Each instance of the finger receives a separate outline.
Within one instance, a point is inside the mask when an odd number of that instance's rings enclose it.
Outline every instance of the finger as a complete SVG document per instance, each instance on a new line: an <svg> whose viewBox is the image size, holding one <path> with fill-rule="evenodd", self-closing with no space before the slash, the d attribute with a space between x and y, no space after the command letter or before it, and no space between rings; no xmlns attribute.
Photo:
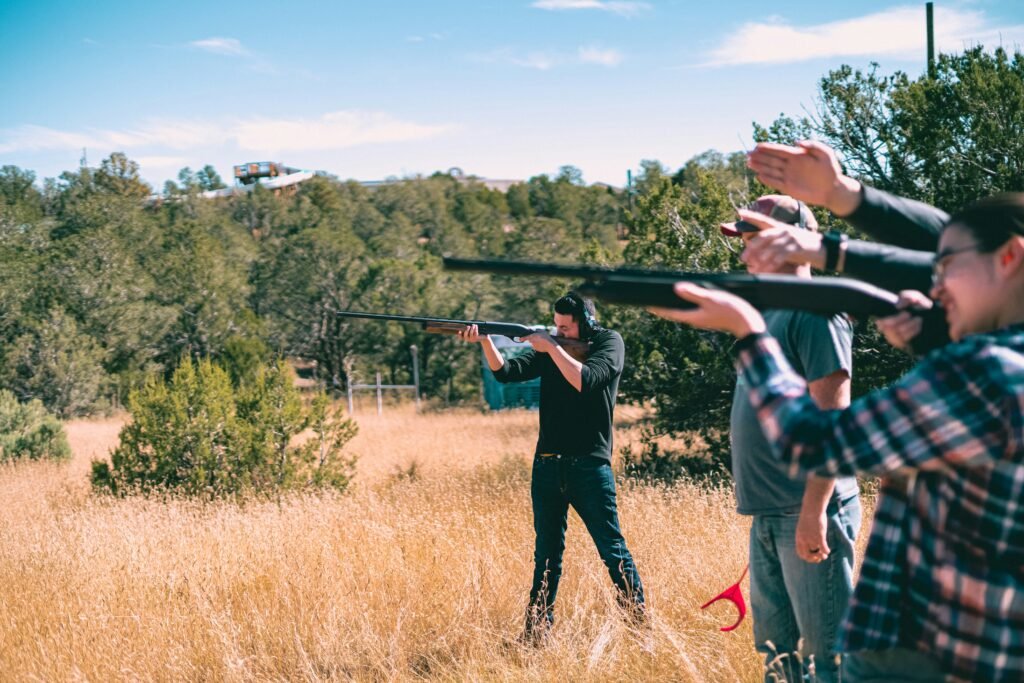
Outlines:
<svg viewBox="0 0 1024 683"><path fill-rule="evenodd" d="M802 150L798 147L779 143L765 142L761 142L756 145L752 154L762 154L776 157L777 158L789 158L801 154Z"/></svg>
<svg viewBox="0 0 1024 683"><path fill-rule="evenodd" d="M674 287L674 291L679 298L700 305L710 300L711 296L710 290L695 284L687 282L677 282Z"/></svg>
<svg viewBox="0 0 1024 683"><path fill-rule="evenodd" d="M903 309L909 308L930 309L935 303L923 293L915 290L903 290L899 292L899 298L896 306Z"/></svg>
<svg viewBox="0 0 1024 683"><path fill-rule="evenodd" d="M747 158L747 166L756 172L764 172L776 174L782 173L785 169L786 164L785 160L769 154L753 154Z"/></svg>
<svg viewBox="0 0 1024 683"><path fill-rule="evenodd" d="M700 309L692 309L688 311L679 309L655 307L649 307L645 310L652 314L672 322L687 324L694 324L693 314Z"/></svg>
<svg viewBox="0 0 1024 683"><path fill-rule="evenodd" d="M741 219L754 225L763 230L774 228L785 228L785 224L779 222L763 214L745 209L739 209L738 214Z"/></svg>
<svg viewBox="0 0 1024 683"><path fill-rule="evenodd" d="M833 155L833 150L823 143L813 140L806 140L800 141L797 144L800 149L805 150L813 157L818 158L829 158Z"/></svg>
<svg viewBox="0 0 1024 683"><path fill-rule="evenodd" d="M784 167L769 166L760 164L750 164L751 169L756 175L759 181L773 187L784 182L786 171Z"/></svg>

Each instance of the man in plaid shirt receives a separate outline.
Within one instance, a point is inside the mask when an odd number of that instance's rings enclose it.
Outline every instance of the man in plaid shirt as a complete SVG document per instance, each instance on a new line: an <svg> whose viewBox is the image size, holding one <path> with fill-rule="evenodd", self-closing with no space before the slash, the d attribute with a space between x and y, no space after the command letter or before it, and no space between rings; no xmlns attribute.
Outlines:
<svg viewBox="0 0 1024 683"><path fill-rule="evenodd" d="M944 305L953 343L930 354L893 386L861 398L843 411L820 411L807 395L806 384L789 366L756 309L732 295L679 283L678 295L699 305L695 311L657 311L670 319L734 333L739 339L738 369L752 389L750 397L777 456L790 463L790 473L811 471L832 477L860 471L892 475L879 505L862 569L841 637L842 648L852 653L844 661L844 681L1024 681L1024 193L984 199L954 215L944 229L936 257L932 297ZM741 212L741 218L771 226L771 220ZM903 294L904 302L925 303L921 295Z"/></svg>

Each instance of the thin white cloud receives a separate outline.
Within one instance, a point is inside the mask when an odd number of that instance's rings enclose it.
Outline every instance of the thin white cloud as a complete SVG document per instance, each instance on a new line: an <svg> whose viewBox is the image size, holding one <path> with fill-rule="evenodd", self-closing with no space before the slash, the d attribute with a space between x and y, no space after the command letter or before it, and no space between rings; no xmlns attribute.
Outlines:
<svg viewBox="0 0 1024 683"><path fill-rule="evenodd" d="M246 118L218 121L154 121L126 130L104 130L66 131L32 125L27 125L0 131L0 154L45 150L67 149L136 150L151 151L154 158L167 157L159 152L163 150L192 150L233 144L241 150L253 152L280 152L321 149L341 149L355 146L421 140L436 137L455 129L451 124L425 124L403 120L386 113L361 111L340 111L328 113L316 118L275 119L271 118Z"/></svg>
<svg viewBox="0 0 1024 683"><path fill-rule="evenodd" d="M222 37L212 37L194 41L188 44L192 47L209 52L222 55L246 57L252 55L238 39Z"/></svg>
<svg viewBox="0 0 1024 683"><path fill-rule="evenodd" d="M592 46L580 47L577 54L579 62L585 64L595 64L610 67L618 66L622 62L623 56L620 51L613 49L604 49Z"/></svg>
<svg viewBox="0 0 1024 683"><path fill-rule="evenodd" d="M720 46L710 52L704 66L723 66L747 64L779 64L833 57L867 57L890 56L911 58L924 55L926 50L925 13L921 6L899 6L884 11L850 19L808 26L796 26L776 17L767 22L745 24L730 34ZM1013 44L1024 38L1024 26L992 26L981 11L935 8L936 49L943 52L954 52L971 45Z"/></svg>
<svg viewBox="0 0 1024 683"><path fill-rule="evenodd" d="M585 10L600 10L624 16L634 16L650 8L650 3L628 0L536 0L530 6L539 9L554 11Z"/></svg>
<svg viewBox="0 0 1024 683"><path fill-rule="evenodd" d="M444 41L450 36L446 33L433 32L425 35L411 35L406 38L406 42L419 43L429 40L436 41Z"/></svg>
<svg viewBox="0 0 1024 683"><path fill-rule="evenodd" d="M281 67L274 61L247 48L237 38L221 37L212 37L190 42L183 46L189 49L198 49L214 54L237 58L244 67L261 74L273 76L301 78L307 80L320 80L316 74L305 68L293 68Z"/></svg>
<svg viewBox="0 0 1024 683"><path fill-rule="evenodd" d="M510 55L508 61L512 64L523 67L546 71L552 68L561 62L561 58L559 56L549 53L535 51L521 56Z"/></svg>
<svg viewBox="0 0 1024 683"><path fill-rule="evenodd" d="M544 71L560 67L575 65L595 65L607 67L616 67L625 59L620 51L592 46L582 46L574 53L569 53L550 51L537 51L521 52L508 48L500 48L487 53L471 55L471 59L482 62L504 64Z"/></svg>

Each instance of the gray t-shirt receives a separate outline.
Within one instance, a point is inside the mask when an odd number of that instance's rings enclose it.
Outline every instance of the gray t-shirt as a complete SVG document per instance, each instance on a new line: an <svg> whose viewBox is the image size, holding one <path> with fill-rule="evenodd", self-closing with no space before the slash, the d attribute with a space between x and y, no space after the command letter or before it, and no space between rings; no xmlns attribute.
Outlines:
<svg viewBox="0 0 1024 683"><path fill-rule="evenodd" d="M734 393L730 424L733 473L738 512L745 515L780 514L799 512L805 487L806 477L796 480L789 478L786 467L772 456L749 398L749 388L739 377ZM768 332L778 340L784 353L794 370L810 382L827 376L840 370L845 370L852 375L852 325L844 315L829 317L800 311L776 310L764 313ZM833 497L843 501L858 492L855 477L837 479Z"/></svg>

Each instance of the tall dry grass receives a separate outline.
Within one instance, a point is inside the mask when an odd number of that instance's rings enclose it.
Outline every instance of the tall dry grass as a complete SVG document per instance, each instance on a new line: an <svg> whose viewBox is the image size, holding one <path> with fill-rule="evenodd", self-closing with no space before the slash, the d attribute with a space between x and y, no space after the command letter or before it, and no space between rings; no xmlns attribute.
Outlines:
<svg viewBox="0 0 1024 683"><path fill-rule="evenodd" d="M734 514L731 493L691 487L624 486L620 490L620 517L654 611L650 631L631 631L617 613L608 576L577 516L571 516L556 628L549 646L534 650L516 646L531 574L532 535L527 459L536 436L536 414L524 411L490 414L467 411L418 416L406 409L358 417L362 432L349 448L361 455L356 488L349 494L292 494L278 502L216 503L183 500L111 499L93 496L86 485L90 458L103 456L116 441L119 420L67 424L75 456L70 464L24 463L0 468L0 676L5 680L203 680L443 680L569 680L760 681L760 664L753 650L749 621L730 635L716 629L734 616L727 606L702 613L698 606L738 577L746 561L747 521ZM636 437L628 423L618 429L620 444Z"/></svg>

